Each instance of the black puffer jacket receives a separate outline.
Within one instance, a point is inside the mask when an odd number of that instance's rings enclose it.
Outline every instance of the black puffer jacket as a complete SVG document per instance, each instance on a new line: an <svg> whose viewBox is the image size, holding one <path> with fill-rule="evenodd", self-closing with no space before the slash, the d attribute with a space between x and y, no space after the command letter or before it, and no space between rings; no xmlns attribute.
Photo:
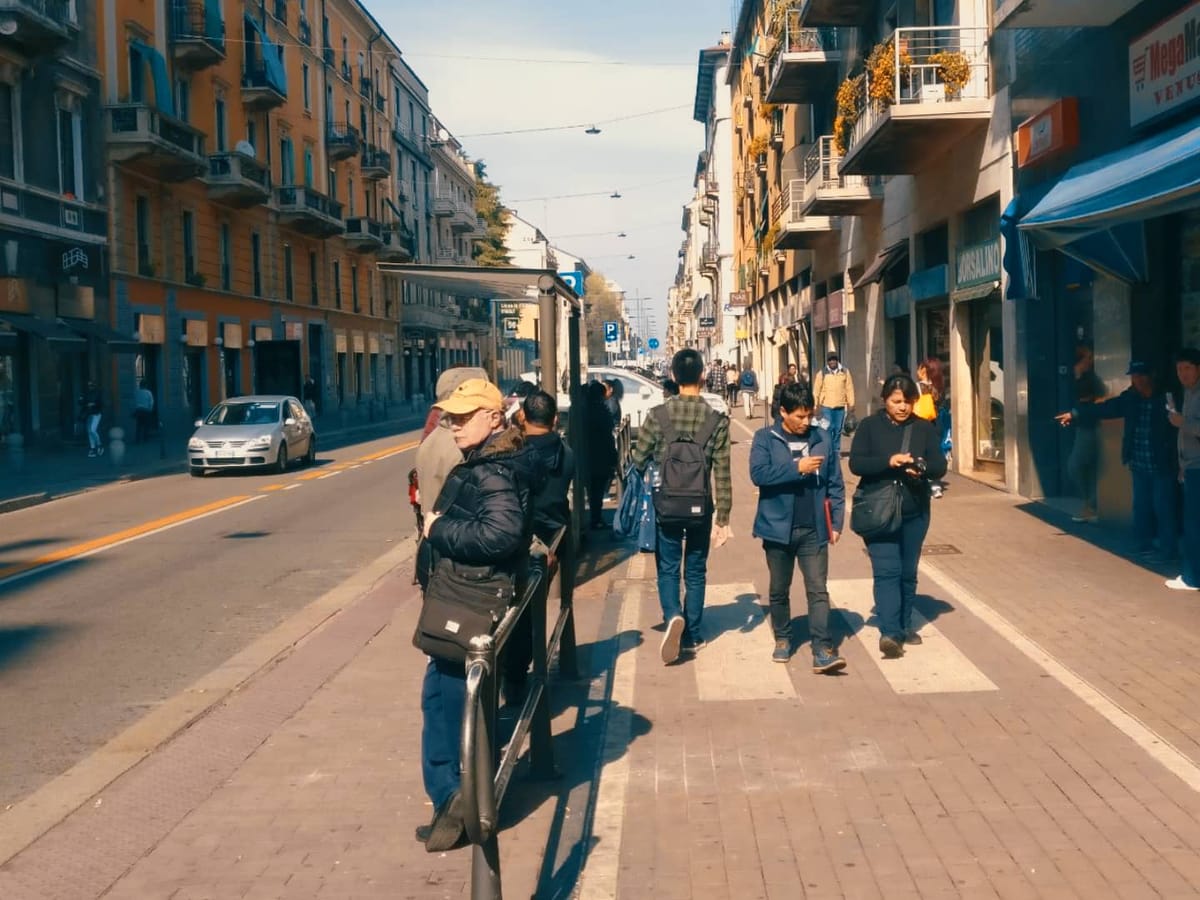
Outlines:
<svg viewBox="0 0 1200 900"><path fill-rule="evenodd" d="M570 522L569 489L575 474L574 455L558 433L552 432L544 435L526 436L526 446L531 453L521 456L535 465L537 470L527 475L533 490L534 533L546 543L550 544L556 531Z"/></svg>
<svg viewBox="0 0 1200 900"><path fill-rule="evenodd" d="M427 542L435 558L446 557L460 563L478 566L491 565L500 570L518 574L527 556L532 533L532 489L526 475L529 465L523 458L529 451L518 428L510 428L492 438L450 473L440 499L454 498L431 527Z"/></svg>

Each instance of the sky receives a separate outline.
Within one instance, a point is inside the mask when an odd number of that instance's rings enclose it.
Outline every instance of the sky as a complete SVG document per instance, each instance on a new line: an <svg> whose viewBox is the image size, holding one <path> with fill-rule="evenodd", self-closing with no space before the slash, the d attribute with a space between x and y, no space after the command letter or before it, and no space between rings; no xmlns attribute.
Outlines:
<svg viewBox="0 0 1200 900"><path fill-rule="evenodd" d="M503 203L543 230L552 241L621 285L655 319L650 333L661 338L666 325L666 295L677 271L683 205L690 199L697 155L704 147L703 125L692 120L699 49L716 44L731 20L731 0L606 0L598 4L556 0L423 0L365 0L429 91L432 110L472 157L486 162L489 179L500 186ZM584 127L524 134L492 133L574 124ZM588 136L583 129L594 122L601 134ZM662 109L666 111L619 121L610 121ZM630 303L630 316L637 317L639 304Z"/></svg>

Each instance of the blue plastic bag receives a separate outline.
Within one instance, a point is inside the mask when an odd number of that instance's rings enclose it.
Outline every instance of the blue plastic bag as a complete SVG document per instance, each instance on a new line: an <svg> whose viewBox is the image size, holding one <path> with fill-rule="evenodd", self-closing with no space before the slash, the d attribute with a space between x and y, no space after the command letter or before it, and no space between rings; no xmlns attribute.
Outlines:
<svg viewBox="0 0 1200 900"><path fill-rule="evenodd" d="M618 538L638 537L640 530L641 500L643 489L642 474L631 464L624 475L621 500L613 520L613 529Z"/></svg>
<svg viewBox="0 0 1200 900"><path fill-rule="evenodd" d="M653 501L653 491L652 487L657 469L655 465L651 462L642 481L638 543L639 550L645 552L653 552L656 548L656 513Z"/></svg>

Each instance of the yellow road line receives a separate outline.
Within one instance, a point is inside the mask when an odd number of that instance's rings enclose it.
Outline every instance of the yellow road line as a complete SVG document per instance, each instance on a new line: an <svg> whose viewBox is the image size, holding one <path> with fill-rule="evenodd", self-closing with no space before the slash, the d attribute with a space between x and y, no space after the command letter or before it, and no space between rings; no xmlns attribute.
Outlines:
<svg viewBox="0 0 1200 900"><path fill-rule="evenodd" d="M391 455L409 450L419 446L420 441L414 441L402 445L396 446L367 455L358 458L357 462L365 462L378 460Z"/></svg>
<svg viewBox="0 0 1200 900"><path fill-rule="evenodd" d="M0 568L0 581L96 552L118 544L238 505L260 498L242 495L229 498L187 510L79 544L57 550L34 559Z"/></svg>
<svg viewBox="0 0 1200 900"><path fill-rule="evenodd" d="M283 490L285 486L282 484L273 484L271 485L267 485L260 488L260 491L265 492L270 492Z"/></svg>
<svg viewBox="0 0 1200 900"><path fill-rule="evenodd" d="M298 476L295 480L299 482L311 480L321 477L324 473L320 470L309 472Z"/></svg>

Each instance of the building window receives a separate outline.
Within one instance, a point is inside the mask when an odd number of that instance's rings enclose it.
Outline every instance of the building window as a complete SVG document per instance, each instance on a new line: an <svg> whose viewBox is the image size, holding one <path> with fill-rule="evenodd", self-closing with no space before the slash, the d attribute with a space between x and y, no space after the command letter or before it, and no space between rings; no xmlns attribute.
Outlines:
<svg viewBox="0 0 1200 900"><path fill-rule="evenodd" d="M342 37L342 56L343 66L347 69L349 68L348 47L348 39L344 34Z"/></svg>
<svg viewBox="0 0 1200 900"><path fill-rule="evenodd" d="M83 155L82 116L75 110L58 109L59 170L61 194L79 199L84 199Z"/></svg>
<svg viewBox="0 0 1200 900"><path fill-rule="evenodd" d="M227 291L232 290L231 241L230 226L226 223L222 223L219 232L219 256L221 289Z"/></svg>
<svg viewBox="0 0 1200 900"><path fill-rule="evenodd" d="M311 111L311 98L310 69L308 63L303 63L302 69L303 105L305 111Z"/></svg>
<svg viewBox="0 0 1200 900"><path fill-rule="evenodd" d="M18 175L20 163L20 138L19 89L7 83L0 83L0 177L16 180L20 180Z"/></svg>
<svg viewBox="0 0 1200 900"><path fill-rule="evenodd" d="M310 304L316 307L319 303L319 273L317 255L316 251L310 251L308 255L309 261L310 291Z"/></svg>
<svg viewBox="0 0 1200 900"><path fill-rule="evenodd" d="M181 218L181 225L184 267L184 280L189 283L193 283L196 279L195 218L193 211L183 211Z"/></svg>
<svg viewBox="0 0 1200 900"><path fill-rule="evenodd" d="M335 308L340 309L342 308L341 266L339 260L334 260L332 266L334 296Z"/></svg>
<svg viewBox="0 0 1200 900"><path fill-rule="evenodd" d="M354 217L356 208L355 198L354 181L353 177L348 176L347 181L347 189L348 217Z"/></svg>
<svg viewBox="0 0 1200 900"><path fill-rule="evenodd" d="M293 143L290 137L285 136L280 138L280 184L285 185L290 185L295 184L294 159Z"/></svg>
<svg viewBox="0 0 1200 900"><path fill-rule="evenodd" d="M288 302L294 302L293 250L290 244L284 244L283 251L285 298Z"/></svg>
<svg viewBox="0 0 1200 900"><path fill-rule="evenodd" d="M351 286L352 300L352 308L355 313L360 312L359 288L358 279L358 267L352 264L350 267Z"/></svg>
<svg viewBox="0 0 1200 900"><path fill-rule="evenodd" d="M137 195L135 203L136 262L138 274L149 277L153 275L153 265L151 255L150 240L151 228L149 199L143 195Z"/></svg>
<svg viewBox="0 0 1200 900"><path fill-rule="evenodd" d="M131 44L128 50L129 78L129 98L131 103L145 103L144 71L145 67L145 62L140 52Z"/></svg>
<svg viewBox="0 0 1200 900"><path fill-rule="evenodd" d="M306 145L305 149L304 168L304 186L307 188L312 188L314 179L314 155L312 145Z"/></svg>
<svg viewBox="0 0 1200 900"><path fill-rule="evenodd" d="M336 202L338 198L336 170L333 168L328 169L328 190L331 200Z"/></svg>
<svg viewBox="0 0 1200 900"><path fill-rule="evenodd" d="M176 117L181 121L186 122L190 122L190 84L188 80L184 78L176 78L175 101L175 109Z"/></svg>
<svg viewBox="0 0 1200 900"><path fill-rule="evenodd" d="M251 232L252 280L253 296L262 296L261 249L261 239L258 232Z"/></svg>
<svg viewBox="0 0 1200 900"><path fill-rule="evenodd" d="M218 152L225 152L227 148L227 115L226 104L224 98L219 96L214 102L216 148Z"/></svg>
<svg viewBox="0 0 1200 900"><path fill-rule="evenodd" d="M247 141L254 150L257 157L257 132L256 123L253 121L247 121L246 128Z"/></svg>
<svg viewBox="0 0 1200 900"><path fill-rule="evenodd" d="M359 130L364 141L369 141L369 131L366 106L360 103L359 108L360 113L359 120Z"/></svg>

